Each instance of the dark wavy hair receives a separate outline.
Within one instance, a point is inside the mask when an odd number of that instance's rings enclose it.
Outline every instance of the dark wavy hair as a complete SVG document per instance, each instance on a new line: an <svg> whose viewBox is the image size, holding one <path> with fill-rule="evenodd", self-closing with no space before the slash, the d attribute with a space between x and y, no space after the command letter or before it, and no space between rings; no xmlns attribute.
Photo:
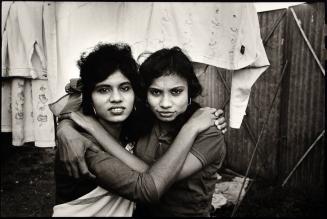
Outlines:
<svg viewBox="0 0 327 219"><path fill-rule="evenodd" d="M140 102L139 98L140 94L140 83L138 75L138 64L134 59L129 45L120 43L118 44L98 43L90 53L83 52L77 62L77 64L80 70L80 75L83 86L82 91L82 107L84 115L94 115L92 99L92 93L96 84L104 80L117 70L120 70L123 75L128 78L135 94L135 104L137 108L140 108ZM132 127L138 117L134 110L129 117L123 122L123 127L121 135L121 140L126 140L128 141L135 140L136 136L133 130L127 131L127 127Z"/></svg>
<svg viewBox="0 0 327 219"><path fill-rule="evenodd" d="M193 99L202 93L202 87L194 71L193 65L191 61L185 53L178 47L169 48L164 48L153 53L142 63L139 69L140 79L141 77L141 97L146 105L147 93L148 89L154 80L162 76L175 74L187 80L188 88L188 97L191 98L191 103L183 114L179 115L174 122L176 124L176 128L179 129L200 106L199 104L193 101ZM148 123L153 124L154 119L154 115L151 113L146 115L153 115L148 118L147 117Z"/></svg>
<svg viewBox="0 0 327 219"><path fill-rule="evenodd" d="M187 80L188 86L189 97L192 99L196 97L202 93L202 87L198 79L195 74L192 62L182 50L178 47L174 47L170 49L164 48L153 53L142 63L139 70L140 72L142 87L142 93L143 99L146 95L147 91L153 80L162 76L167 75L175 74Z"/></svg>

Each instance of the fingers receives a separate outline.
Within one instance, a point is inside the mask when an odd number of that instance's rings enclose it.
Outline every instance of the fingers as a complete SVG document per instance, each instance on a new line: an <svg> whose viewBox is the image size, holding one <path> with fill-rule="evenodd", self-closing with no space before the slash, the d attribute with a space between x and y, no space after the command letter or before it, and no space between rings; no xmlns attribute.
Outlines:
<svg viewBox="0 0 327 219"><path fill-rule="evenodd" d="M225 123L225 118L223 117L221 117L217 119L217 125L219 125L221 127L226 127L227 125L226 121Z"/></svg>
<svg viewBox="0 0 327 219"><path fill-rule="evenodd" d="M81 175L85 177L96 178L95 175L92 174L89 170L86 164L85 159L82 159L78 161L79 168Z"/></svg>
<svg viewBox="0 0 327 219"><path fill-rule="evenodd" d="M208 107L204 107L200 109L203 109L201 110L208 111L208 112L213 114L217 111L216 108Z"/></svg>
<svg viewBox="0 0 327 219"><path fill-rule="evenodd" d="M219 130L221 130L225 128L226 128L227 124L228 123L221 123L218 118L217 120L216 118L215 123L215 124Z"/></svg>
<svg viewBox="0 0 327 219"><path fill-rule="evenodd" d="M215 116L218 117L222 116L224 112L223 111L222 109L219 109L215 112Z"/></svg>
<svg viewBox="0 0 327 219"><path fill-rule="evenodd" d="M227 123L225 123L225 122L221 124L222 123L218 122L218 126L220 126L217 128L222 129L223 129L227 127ZM220 124L222 125L219 125Z"/></svg>
<svg viewBox="0 0 327 219"><path fill-rule="evenodd" d="M223 121L221 119L220 121L221 117L220 119L216 119L215 122L216 127L220 130L221 130L224 135L227 131L227 124L228 123L224 122L224 118Z"/></svg>

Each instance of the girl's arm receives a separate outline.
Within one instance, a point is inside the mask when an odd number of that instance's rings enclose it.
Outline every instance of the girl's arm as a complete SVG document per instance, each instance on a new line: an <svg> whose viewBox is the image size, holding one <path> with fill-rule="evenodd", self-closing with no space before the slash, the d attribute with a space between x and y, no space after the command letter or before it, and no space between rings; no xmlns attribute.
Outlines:
<svg viewBox="0 0 327 219"><path fill-rule="evenodd" d="M144 172L150 167L144 161L128 152L110 135L94 117L86 116L79 112L70 114L70 118L74 121L79 125L88 131L101 145L104 150L105 151L111 154L119 159L132 169L139 172ZM193 153L188 153L185 163L183 165L182 169L177 176L177 180L183 179L188 176L201 169L203 166L199 159L192 154ZM185 143L184 135L182 132L176 136L174 143L176 144ZM194 142L194 139L188 138L193 142ZM194 138L198 135L192 135ZM186 123L186 128L188 123Z"/></svg>
<svg viewBox="0 0 327 219"><path fill-rule="evenodd" d="M124 147L119 144L116 139L111 136L104 128L94 117L90 116L86 116L80 112L70 112L70 118L78 125L84 129L92 135L98 142L101 146L104 151L118 158L119 159L132 169L139 172L145 172L149 166L143 161L134 155L125 150Z"/></svg>
<svg viewBox="0 0 327 219"><path fill-rule="evenodd" d="M216 110L208 108L206 109L200 109L192 115L191 119L182 127L176 138L165 154L158 159L148 170L142 173L133 170L116 157L104 152L95 153L95 152L88 151L87 156L89 167L96 176L100 186L107 189L111 189L117 193L132 200L137 200L150 202L157 201L160 197L171 184L175 182L190 149L199 133L214 125L215 117L212 113Z"/></svg>

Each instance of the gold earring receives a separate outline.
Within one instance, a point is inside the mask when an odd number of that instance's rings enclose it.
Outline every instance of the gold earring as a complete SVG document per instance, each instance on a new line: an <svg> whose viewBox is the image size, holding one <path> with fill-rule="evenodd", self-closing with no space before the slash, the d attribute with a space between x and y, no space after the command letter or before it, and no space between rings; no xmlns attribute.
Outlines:
<svg viewBox="0 0 327 219"><path fill-rule="evenodd" d="M98 115L96 113L95 107L94 109L94 106L92 106L94 114L94 115Z"/></svg>

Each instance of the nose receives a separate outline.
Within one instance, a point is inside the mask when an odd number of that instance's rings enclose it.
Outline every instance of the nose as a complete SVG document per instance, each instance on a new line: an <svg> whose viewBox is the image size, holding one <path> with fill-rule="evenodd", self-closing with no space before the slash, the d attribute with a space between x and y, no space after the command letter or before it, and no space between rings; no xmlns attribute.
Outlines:
<svg viewBox="0 0 327 219"><path fill-rule="evenodd" d="M162 108L166 109L171 107L172 105L169 95L165 94L161 99L159 104L161 108Z"/></svg>
<svg viewBox="0 0 327 219"><path fill-rule="evenodd" d="M115 88L109 98L109 101L115 103L121 102L122 100L122 96L120 92L116 89Z"/></svg>

